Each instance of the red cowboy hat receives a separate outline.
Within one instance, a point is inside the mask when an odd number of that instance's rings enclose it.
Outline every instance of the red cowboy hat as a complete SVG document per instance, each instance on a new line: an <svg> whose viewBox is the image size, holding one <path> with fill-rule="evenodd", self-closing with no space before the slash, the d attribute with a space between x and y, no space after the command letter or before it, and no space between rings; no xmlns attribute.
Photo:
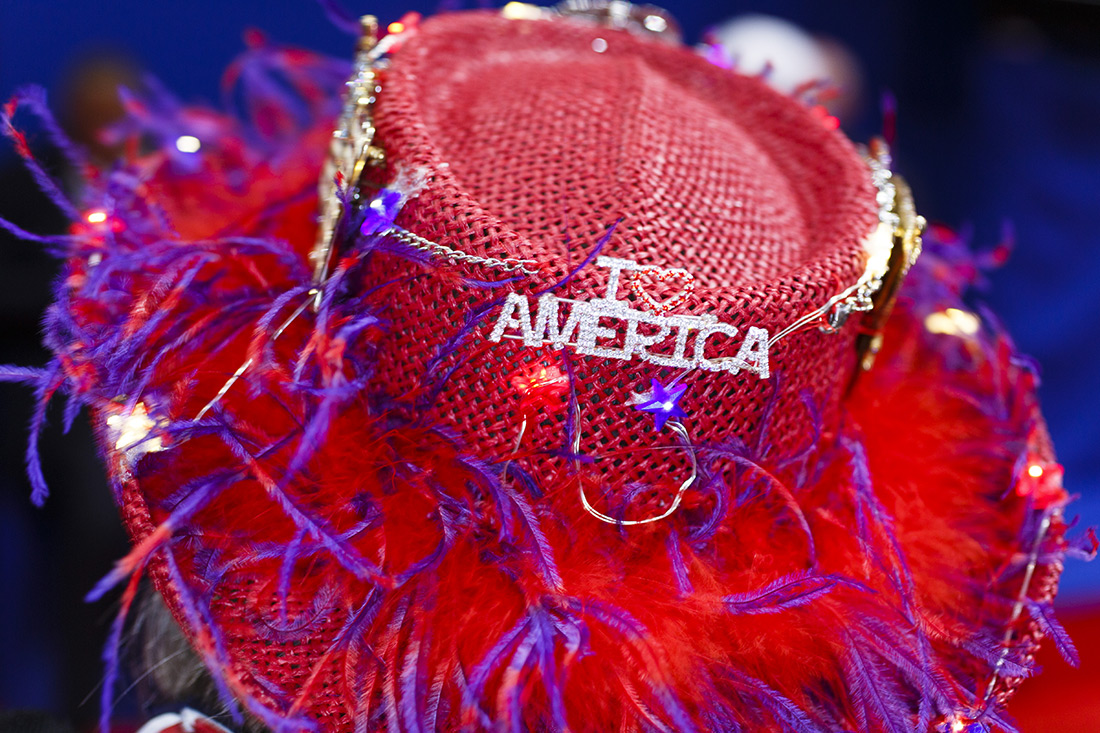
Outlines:
<svg viewBox="0 0 1100 733"><path fill-rule="evenodd" d="M883 145L862 153L800 102L710 63L668 39L674 24L657 9L612 2L556 11L525 7L444 15L375 40L368 29L349 85L312 55L257 48L239 69L251 120L135 102L134 141L196 139L200 144L136 154L94 183L84 218L68 238L67 269L47 326L55 364L35 378L45 396L61 388L91 408L134 550L96 592L130 577L123 615L143 573L149 575L223 691L273 730L1011 730L1003 708L1045 633L1070 650L1049 610L1067 544L1061 510L1067 498L1036 401L1034 372L992 320L963 305L965 249L941 235L921 244L921 223ZM346 97L335 137L331 119Z"/></svg>

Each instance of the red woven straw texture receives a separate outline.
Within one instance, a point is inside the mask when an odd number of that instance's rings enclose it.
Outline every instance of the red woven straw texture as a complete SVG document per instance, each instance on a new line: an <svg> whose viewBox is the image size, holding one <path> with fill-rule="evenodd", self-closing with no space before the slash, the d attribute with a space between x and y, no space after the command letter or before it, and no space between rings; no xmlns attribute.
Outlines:
<svg viewBox="0 0 1100 733"><path fill-rule="evenodd" d="M429 172L428 188L406 206L398 223L428 239L474 255L534 259L547 273L516 285L521 292L535 293L580 262L613 223L620 222L603 253L655 266L686 268L697 278L697 292L675 312L714 315L742 331L757 325L775 333L853 283L865 268L861 242L875 224L874 196L865 167L848 140L822 126L801 104L777 94L760 81L719 70L685 49L578 22L512 21L477 13L433 18L396 53L376 109L379 136L391 162ZM771 360L780 380L694 371L685 403L696 441L755 435L766 399L777 384L782 393L769 436L778 449L797 447L810 429L802 395L812 398L830 426L854 365L853 328L839 335L801 334L776 345ZM473 307L501 296L457 285L453 274L501 280L502 272L442 264L444 272L428 273L394 259L373 270L372 283L401 281L383 294L394 338L383 352L379 376L399 394L420 387L425 370ZM638 360L625 362L575 355L583 452L612 457L598 463L607 479L661 482L683 468L646 455L645 449L670 440L652 432L652 418L631 408L630 397L653 377L671 379L672 372ZM481 351L450 378L438 400L438 415L496 459L512 451L520 398L509 379L536 364L562 364L557 352L506 341L494 346L484 340L500 310L493 310L471 337ZM537 451L560 447L565 409L547 411L526 440ZM606 271L590 266L557 295L585 300L603 296ZM608 41L604 54L592 50L596 37ZM541 471L553 468L550 459L535 459Z"/></svg>

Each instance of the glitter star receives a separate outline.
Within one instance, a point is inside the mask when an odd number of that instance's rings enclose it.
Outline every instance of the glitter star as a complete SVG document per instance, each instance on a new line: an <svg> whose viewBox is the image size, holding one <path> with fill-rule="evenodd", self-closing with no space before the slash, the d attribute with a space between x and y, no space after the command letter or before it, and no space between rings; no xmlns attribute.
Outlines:
<svg viewBox="0 0 1100 733"><path fill-rule="evenodd" d="M635 409L653 414L657 429L661 431L668 420L673 419L687 417L687 413L680 407L679 402L687 390L687 385L674 383L667 388L659 383L656 379L651 379L652 390L642 396L636 401Z"/></svg>

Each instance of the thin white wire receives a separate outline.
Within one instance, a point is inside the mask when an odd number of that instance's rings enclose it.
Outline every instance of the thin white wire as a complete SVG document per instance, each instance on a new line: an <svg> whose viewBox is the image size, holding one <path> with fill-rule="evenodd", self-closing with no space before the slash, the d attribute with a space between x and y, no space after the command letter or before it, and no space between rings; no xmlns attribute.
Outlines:
<svg viewBox="0 0 1100 733"><path fill-rule="evenodd" d="M983 698L983 705L987 705L992 698L996 683L1000 677L999 672L1007 660L1010 649L1009 645L1015 632L1013 627L1021 615L1027 602L1029 589L1037 566L1041 545L1051 524L1051 514L1046 514L1043 519L1029 555L1029 560L1018 596L1009 619L1002 641L1002 649L994 668L993 673Z"/></svg>
<svg viewBox="0 0 1100 733"><path fill-rule="evenodd" d="M232 387L254 363L254 359L250 357L245 361L223 385L216 394L196 415L194 420L198 421L224 397ZM299 317L314 298L315 290L310 290L309 298L294 311L273 334L272 340L278 339L289 325Z"/></svg>
<svg viewBox="0 0 1100 733"><path fill-rule="evenodd" d="M583 480L579 476L578 469L579 493L583 507L589 514L605 523L624 526L637 526L660 521L672 515L678 508L686 491L696 480L698 473L698 461L694 450L691 446L691 439L685 427L677 421L668 421L668 425L683 438L687 446L692 465L692 471L688 479L681 484L670 506L660 515L639 520L618 519L605 514L596 509L588 500L584 488ZM580 430L578 429L574 441L574 453L579 455L580 445ZM579 469L579 461L575 461L575 465Z"/></svg>

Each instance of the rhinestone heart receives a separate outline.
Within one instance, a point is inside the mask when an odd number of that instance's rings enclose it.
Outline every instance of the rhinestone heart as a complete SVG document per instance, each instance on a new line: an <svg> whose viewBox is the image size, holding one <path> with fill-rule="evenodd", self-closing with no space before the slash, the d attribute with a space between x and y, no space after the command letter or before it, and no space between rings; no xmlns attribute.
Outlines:
<svg viewBox="0 0 1100 733"><path fill-rule="evenodd" d="M692 273L682 268L666 268L650 265L636 267L629 272L629 284L632 293L654 313L663 315L683 304L694 291L696 280ZM647 288L676 280L681 284L680 290L662 300L654 297ZM647 274L654 278L648 282L642 278Z"/></svg>

